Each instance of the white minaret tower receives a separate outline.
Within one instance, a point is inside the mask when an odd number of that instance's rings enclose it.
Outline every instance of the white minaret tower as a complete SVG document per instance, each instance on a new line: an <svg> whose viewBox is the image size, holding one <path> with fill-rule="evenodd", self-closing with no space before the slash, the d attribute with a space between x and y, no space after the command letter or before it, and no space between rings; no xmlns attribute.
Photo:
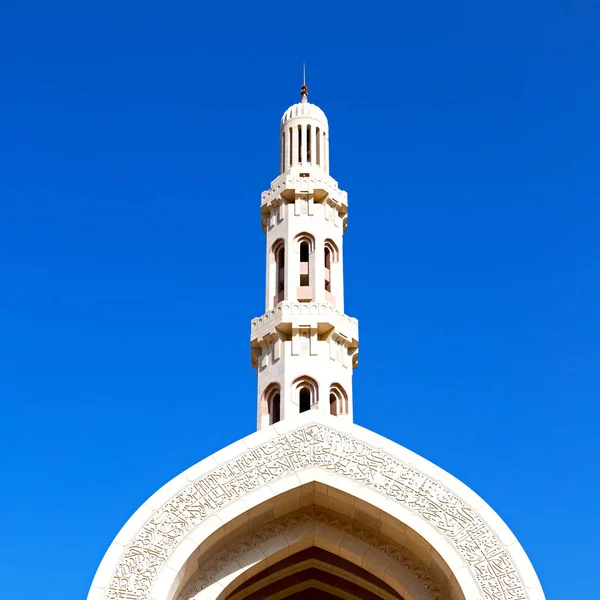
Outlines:
<svg viewBox="0 0 600 600"><path fill-rule="evenodd" d="M342 241L347 225L347 195L329 174L329 130L327 118L320 108L308 102L308 90L304 81L301 91L301 101L286 110L281 120L280 133L280 174L261 198L262 225L267 242L265 315L251 320L251 360L258 374L258 400L257 423L258 430L284 419L291 419L308 410L318 410L352 421L352 372L358 361L358 321L344 314L343 256Z"/></svg>

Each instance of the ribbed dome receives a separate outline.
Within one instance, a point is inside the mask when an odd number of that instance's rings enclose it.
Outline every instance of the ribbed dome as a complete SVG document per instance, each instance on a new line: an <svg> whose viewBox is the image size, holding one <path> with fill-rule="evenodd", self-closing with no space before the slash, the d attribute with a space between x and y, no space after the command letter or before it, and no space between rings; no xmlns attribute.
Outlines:
<svg viewBox="0 0 600 600"><path fill-rule="evenodd" d="M328 124L327 118L322 109L317 106L306 101L302 101L289 107L284 113L281 120L282 125L289 120L298 117L307 117L315 119L326 125Z"/></svg>

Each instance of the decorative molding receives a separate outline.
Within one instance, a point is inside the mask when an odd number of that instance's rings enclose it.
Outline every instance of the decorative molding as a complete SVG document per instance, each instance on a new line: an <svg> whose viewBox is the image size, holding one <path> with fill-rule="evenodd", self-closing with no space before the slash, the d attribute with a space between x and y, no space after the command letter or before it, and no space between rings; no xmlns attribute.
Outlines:
<svg viewBox="0 0 600 600"><path fill-rule="evenodd" d="M286 174L282 174L272 182L270 189L262 193L261 198L261 205L264 206L270 204L279 200L282 193L284 193L288 190L300 191L311 194L316 190L323 190L327 197L338 206L342 206L347 207L348 202L347 193L339 188L338 182L329 175L313 176L308 178L300 177L296 177Z"/></svg>
<svg viewBox="0 0 600 600"><path fill-rule="evenodd" d="M189 484L154 513L125 548L114 571L106 596L107 600L145 600L150 598L152 586L160 570L186 535L204 520L224 506L252 491L287 475L309 467L321 468L370 488L404 506L440 533L462 558L486 600L528 600L527 592L512 559L498 537L478 513L447 487L398 459L348 434L343 434L318 423L311 423L246 451L220 467Z"/></svg>
<svg viewBox="0 0 600 600"><path fill-rule="evenodd" d="M259 531L253 533L230 549L225 549L202 567L193 577L179 596L177 600L192 600L196 595L218 579L221 571L229 566L231 562L268 540L308 523L321 523L345 532L377 549L400 564L412 573L436 600L448 600L447 596L436 582L429 568L406 550L378 532L348 517L317 507L313 507L273 521Z"/></svg>
<svg viewBox="0 0 600 600"><path fill-rule="evenodd" d="M358 340L358 320L345 314L337 309L329 302L315 302L283 301L263 315L262 315L251 320L251 339L263 338L266 333L266 328L270 329L283 321L284 317L293 317L312 316L325 317L350 340Z"/></svg>

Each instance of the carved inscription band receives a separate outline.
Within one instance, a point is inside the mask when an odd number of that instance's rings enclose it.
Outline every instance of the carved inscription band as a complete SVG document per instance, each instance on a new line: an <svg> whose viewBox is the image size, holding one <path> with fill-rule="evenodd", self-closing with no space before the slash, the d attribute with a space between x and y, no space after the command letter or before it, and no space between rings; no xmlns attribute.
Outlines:
<svg viewBox="0 0 600 600"><path fill-rule="evenodd" d="M472 572L486 600L527 600L527 594L515 566L498 538L478 514L447 488L399 460L352 437L319 424L309 424L255 448L190 484L154 513L123 552L109 587L107 600L147 600L159 571L180 541L204 519L228 503L259 487L288 474L309 467L319 467L343 476L374 489L408 508L430 524L454 546Z"/></svg>

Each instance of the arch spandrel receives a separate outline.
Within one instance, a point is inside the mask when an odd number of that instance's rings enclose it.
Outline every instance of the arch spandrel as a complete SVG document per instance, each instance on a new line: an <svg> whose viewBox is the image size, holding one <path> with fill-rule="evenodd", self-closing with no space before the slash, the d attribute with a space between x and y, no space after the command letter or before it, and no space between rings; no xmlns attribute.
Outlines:
<svg viewBox="0 0 600 600"><path fill-rule="evenodd" d="M130 520L119 534L99 566L88 600L166 600L176 589L186 560L208 535L268 498L312 481L320 481L373 505L402 522L423 537L451 568L467 600L543 600L544 596L532 566L518 543L497 515L473 492L424 459L378 435L328 415L312 411L299 416L293 423L283 422L244 438L180 475L154 495Z"/></svg>

